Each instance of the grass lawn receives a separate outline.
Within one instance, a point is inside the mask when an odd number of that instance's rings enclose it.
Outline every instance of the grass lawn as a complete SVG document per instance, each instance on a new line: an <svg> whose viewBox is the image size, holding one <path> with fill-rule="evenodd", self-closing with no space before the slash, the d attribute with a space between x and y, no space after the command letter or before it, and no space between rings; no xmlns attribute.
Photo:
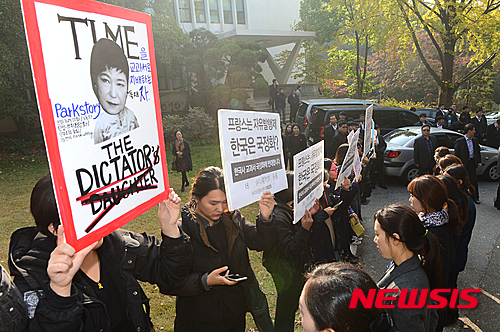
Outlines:
<svg viewBox="0 0 500 332"><path fill-rule="evenodd" d="M8 255L8 246L11 232L19 228L34 225L34 221L30 213L29 206L31 191L38 180L49 172L48 164L46 156L23 156L13 155L9 156L3 155L0 160L0 229L0 263L7 269ZM173 331L173 324L175 316L175 297L166 296L159 293L158 288L149 284L143 283L142 285L146 293L151 300L151 316L156 329L164 331ZM221 166L220 152L218 142L203 146L192 145L193 172L187 174L191 184L200 169L209 166ZM272 318L274 319L276 292L271 276L261 264L262 254L250 250L251 263L262 289L267 296ZM124 226L124 228L139 232L144 232L160 237L159 223L157 219L157 209L155 207ZM169 176L170 185L179 195L184 203L188 201L190 196L188 190L180 193L181 174L173 171ZM241 209L242 214L250 221L254 222L255 217L258 213L258 204L256 203ZM256 330L252 317L248 313L247 318L247 331ZM298 312L296 318L295 331L302 331ZM167 157L169 166L174 156L168 148Z"/></svg>

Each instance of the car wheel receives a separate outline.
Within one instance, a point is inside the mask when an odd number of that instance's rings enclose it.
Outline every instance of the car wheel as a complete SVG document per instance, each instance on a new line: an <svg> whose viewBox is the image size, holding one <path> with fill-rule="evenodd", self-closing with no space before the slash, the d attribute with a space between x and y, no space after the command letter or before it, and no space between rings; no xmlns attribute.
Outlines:
<svg viewBox="0 0 500 332"><path fill-rule="evenodd" d="M488 167L483 174L485 179L492 182L497 181L500 177L497 173L497 162L493 163L489 166Z"/></svg>
<svg viewBox="0 0 500 332"><path fill-rule="evenodd" d="M413 179L417 178L420 174L418 168L415 166L409 166L411 167L407 168L402 176L402 179L407 183L411 182Z"/></svg>

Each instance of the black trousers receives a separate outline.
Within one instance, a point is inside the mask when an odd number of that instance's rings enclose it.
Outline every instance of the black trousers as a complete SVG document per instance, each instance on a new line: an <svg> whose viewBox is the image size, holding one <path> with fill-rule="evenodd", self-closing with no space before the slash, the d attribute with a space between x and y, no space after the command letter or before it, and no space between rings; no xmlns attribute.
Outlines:
<svg viewBox="0 0 500 332"><path fill-rule="evenodd" d="M274 332L294 332L295 314L299 305L299 300L303 287L305 283L301 274L299 273L295 274L290 280L283 280L281 275L272 273L272 275L277 291L276 314L275 313Z"/></svg>
<svg viewBox="0 0 500 332"><path fill-rule="evenodd" d="M380 186L385 184L385 178L383 166L384 165L384 161L383 156L378 156L378 154L376 159L374 159L373 164L370 170L370 174L371 184L375 185L377 182L377 179Z"/></svg>
<svg viewBox="0 0 500 332"><path fill-rule="evenodd" d="M474 199L478 200L479 198L478 185L476 170L477 165L474 158L472 158L467 162L466 169L468 173L470 183L474 188L476 192Z"/></svg>

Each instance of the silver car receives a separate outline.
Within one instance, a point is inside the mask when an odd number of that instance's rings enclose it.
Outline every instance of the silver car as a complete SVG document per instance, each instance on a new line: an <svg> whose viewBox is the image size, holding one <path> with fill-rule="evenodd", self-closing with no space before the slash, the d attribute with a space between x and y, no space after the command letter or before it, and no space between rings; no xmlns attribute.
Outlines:
<svg viewBox="0 0 500 332"><path fill-rule="evenodd" d="M415 139L421 136L421 127L403 127L392 131L383 136L388 144L384 157L384 168L386 175L401 177L404 181L409 182L420 175L418 169L415 165L413 158L413 147ZM484 166L477 168L477 175L482 176L489 181L495 181L499 179L497 172L498 151L490 147L480 145L481 162ZM446 146L453 154L455 141L464 135L450 130L434 128L432 126L430 135L437 137L437 147Z"/></svg>

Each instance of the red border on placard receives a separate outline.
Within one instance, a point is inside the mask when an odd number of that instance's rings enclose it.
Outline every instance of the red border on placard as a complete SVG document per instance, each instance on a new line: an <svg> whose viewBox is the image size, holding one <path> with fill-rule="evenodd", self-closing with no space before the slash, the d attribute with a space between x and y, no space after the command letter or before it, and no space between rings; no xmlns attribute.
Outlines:
<svg viewBox="0 0 500 332"><path fill-rule="evenodd" d="M159 95L158 88L156 66L151 19L148 14L99 2L84 0L21 0L22 8L35 86L51 173L60 215L62 223L65 229L66 241L78 251L107 235L148 210L169 196L168 168L166 162L166 157ZM51 101L49 97L40 36L35 8L35 2L53 5L79 11L94 13L141 23L146 25L149 50L154 100L156 111L156 115L161 158L164 162L163 169L163 176L166 190L131 210L104 226L77 240L71 210L70 200L63 171Z"/></svg>

